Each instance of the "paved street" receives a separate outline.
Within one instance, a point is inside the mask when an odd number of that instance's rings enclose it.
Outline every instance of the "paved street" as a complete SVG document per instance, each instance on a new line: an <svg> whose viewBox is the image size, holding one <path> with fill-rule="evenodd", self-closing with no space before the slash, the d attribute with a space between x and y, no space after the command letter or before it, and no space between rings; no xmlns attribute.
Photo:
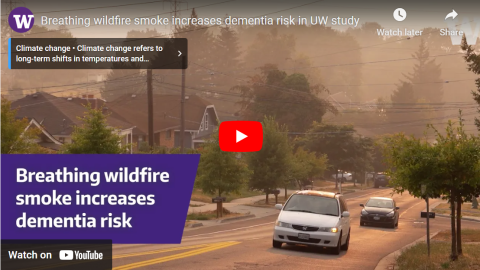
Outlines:
<svg viewBox="0 0 480 270"><path fill-rule="evenodd" d="M206 269L210 270L217 269L303 269L374 269L378 262L385 256L425 235L425 220L419 218L421 212L425 207L424 201L414 198L407 194L394 196L400 209L401 216L398 229L391 229L359 226L360 204L365 202L369 196L387 196L391 193L390 189L371 189L345 195L351 215L352 231L349 251L336 255L332 255L325 251L302 247L294 247L283 245L282 250L272 249L272 243L273 224L276 219L276 215L215 226L185 230L181 245L114 245L114 269ZM431 233L449 228L449 218L437 218L431 221ZM479 227L479 223L464 221L463 228Z"/></svg>

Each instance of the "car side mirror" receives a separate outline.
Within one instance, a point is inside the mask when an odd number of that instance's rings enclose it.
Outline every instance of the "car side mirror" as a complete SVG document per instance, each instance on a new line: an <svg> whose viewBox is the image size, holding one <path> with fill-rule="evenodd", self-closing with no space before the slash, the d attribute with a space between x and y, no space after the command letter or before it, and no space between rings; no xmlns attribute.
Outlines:
<svg viewBox="0 0 480 270"><path fill-rule="evenodd" d="M396 210L399 210L401 208L399 207L395 207Z"/></svg>
<svg viewBox="0 0 480 270"><path fill-rule="evenodd" d="M344 211L342 214L342 217L350 217L350 213L348 211Z"/></svg>
<svg viewBox="0 0 480 270"><path fill-rule="evenodd" d="M361 207L364 207L364 204L360 204Z"/></svg>
<svg viewBox="0 0 480 270"><path fill-rule="evenodd" d="M275 207L276 209L281 210L283 205L281 204L276 204Z"/></svg>

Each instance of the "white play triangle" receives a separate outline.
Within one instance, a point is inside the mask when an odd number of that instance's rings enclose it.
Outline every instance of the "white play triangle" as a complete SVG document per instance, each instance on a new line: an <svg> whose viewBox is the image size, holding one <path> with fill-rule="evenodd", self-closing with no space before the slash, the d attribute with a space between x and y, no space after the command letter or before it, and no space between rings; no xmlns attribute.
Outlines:
<svg viewBox="0 0 480 270"><path fill-rule="evenodd" d="M236 143L237 143L248 137L248 136L237 130L236 131Z"/></svg>

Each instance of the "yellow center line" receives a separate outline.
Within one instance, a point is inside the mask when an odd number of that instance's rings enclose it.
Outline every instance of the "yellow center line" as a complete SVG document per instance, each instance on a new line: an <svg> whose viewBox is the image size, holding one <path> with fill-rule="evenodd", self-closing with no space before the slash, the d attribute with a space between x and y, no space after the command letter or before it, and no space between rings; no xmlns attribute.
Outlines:
<svg viewBox="0 0 480 270"><path fill-rule="evenodd" d="M199 248L213 245L211 244L200 244L202 245L185 246L181 247L177 247L164 249L160 249L151 251L132 253L116 255L111 258L115 259L124 258L138 256L155 254L162 253L177 251L182 250ZM76 264L91 262L90 260L83 260L85 261L69 262L56 264L25 269L26 270L41 270L57 268L63 266L68 266ZM110 259L108 258L103 258L106 259Z"/></svg>
<svg viewBox="0 0 480 270"><path fill-rule="evenodd" d="M161 249L149 251L133 253L123 254L116 255L111 258L114 259L129 257L137 256L154 254L159 253L163 253L168 252L181 250L198 248L207 246L212 244L200 244L202 245L187 246L170 248L168 249Z"/></svg>
<svg viewBox="0 0 480 270"><path fill-rule="evenodd" d="M211 251L235 245L241 243L233 241L231 242L224 242L216 244L211 245L206 247L191 251L173 255L168 256L160 258L149 260L139 262L125 265L113 268L112 270L128 270L141 267L150 265L157 264L173 260L180 259L188 257L197 255Z"/></svg>

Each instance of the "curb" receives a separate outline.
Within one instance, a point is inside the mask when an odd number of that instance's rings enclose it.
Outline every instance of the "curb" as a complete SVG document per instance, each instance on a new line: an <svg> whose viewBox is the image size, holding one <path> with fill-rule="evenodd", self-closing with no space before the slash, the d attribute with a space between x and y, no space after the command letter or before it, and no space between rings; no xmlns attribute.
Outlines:
<svg viewBox="0 0 480 270"><path fill-rule="evenodd" d="M203 226L203 223L193 223L188 225L184 228L194 228Z"/></svg>
<svg viewBox="0 0 480 270"><path fill-rule="evenodd" d="M245 219L257 217L253 214L251 214L249 215L241 216L228 218L222 219L217 221L217 223L224 223L232 221L240 220Z"/></svg>
<svg viewBox="0 0 480 270"><path fill-rule="evenodd" d="M480 222L480 218L475 218L467 216L462 217L462 220L476 222ZM439 217L450 218L450 215L440 214L436 214L438 213L434 214Z"/></svg>
<svg viewBox="0 0 480 270"><path fill-rule="evenodd" d="M426 236L424 236L420 238L411 243L406 245L399 249L389 254L381 259L375 268L375 270L389 270L394 269L396 259L403 251L404 250L420 242L425 242L426 240ZM430 239L431 239L437 235L440 231L438 231L430 235Z"/></svg>

